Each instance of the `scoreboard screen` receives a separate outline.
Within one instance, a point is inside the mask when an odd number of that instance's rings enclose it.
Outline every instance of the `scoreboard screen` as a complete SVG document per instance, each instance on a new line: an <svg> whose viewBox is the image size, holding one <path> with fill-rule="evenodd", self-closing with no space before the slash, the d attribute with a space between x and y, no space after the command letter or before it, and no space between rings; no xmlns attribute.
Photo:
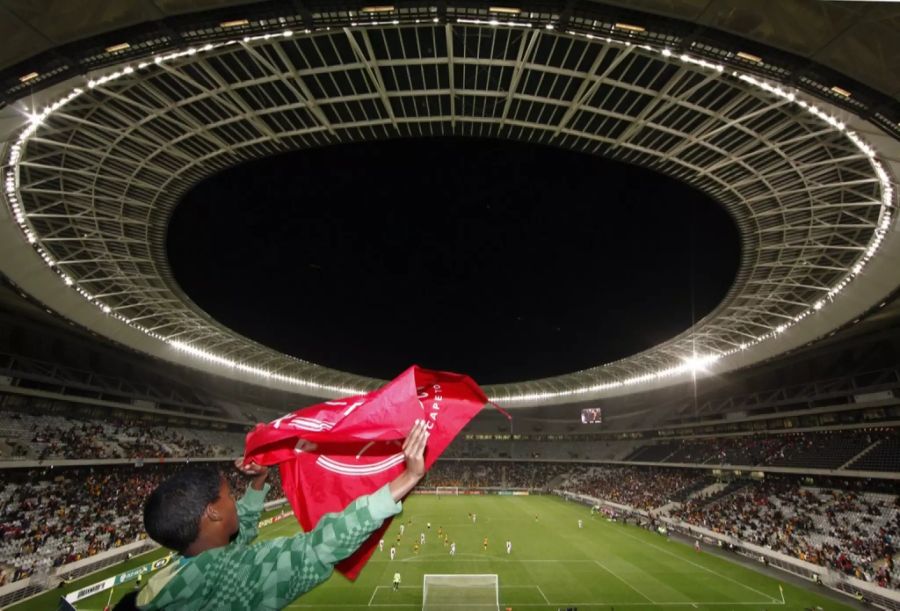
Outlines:
<svg viewBox="0 0 900 611"><path fill-rule="evenodd" d="M601 408L586 408L581 411L581 422L585 424L600 424L602 421L602 417Z"/></svg>

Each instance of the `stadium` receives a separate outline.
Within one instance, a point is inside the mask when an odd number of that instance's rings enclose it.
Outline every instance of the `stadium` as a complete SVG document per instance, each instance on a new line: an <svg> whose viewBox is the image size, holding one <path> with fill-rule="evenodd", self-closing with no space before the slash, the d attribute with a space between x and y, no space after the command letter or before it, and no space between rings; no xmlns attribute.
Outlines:
<svg viewBox="0 0 900 611"><path fill-rule="evenodd" d="M753 609L900 608L900 232L896 221L900 167L900 7L890 2L699 0L383 3L299 0L140 0L64 2L0 0L0 200L0 609L106 609L185 560L147 537L142 516L146 498L166 478L202 464L220 469L240 495L249 484L232 466L253 427L306 407L377 391L412 364L471 375L484 393L483 406L433 462L355 581L337 574L287 605L288 609ZM301 533L289 485L272 469L258 534L263 542Z"/></svg>

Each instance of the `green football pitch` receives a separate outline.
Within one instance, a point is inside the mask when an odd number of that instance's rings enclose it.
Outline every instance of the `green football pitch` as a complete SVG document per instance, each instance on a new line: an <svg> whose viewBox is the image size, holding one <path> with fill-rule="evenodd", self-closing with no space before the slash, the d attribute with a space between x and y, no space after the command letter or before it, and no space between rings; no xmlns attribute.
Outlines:
<svg viewBox="0 0 900 611"><path fill-rule="evenodd" d="M383 551L377 551L354 583L337 574L287 607L296 610L358 611L369 608L410 610L422 608L424 574L497 574L500 610L555 611L560 608L577 607L579 611L618 608L629 611L658 608L674 611L737 609L743 611L821 608L827 610L850 609L827 596L783 582L712 553L696 552L691 546L642 529L591 516L587 507L548 496L412 496L405 504L404 512L391 524ZM147 561L150 555L88 577L68 587L10 608L17 610L53 609L60 595ZM291 535L299 529L290 518L262 530L261 538ZM109 591L77 603L78 610L101 610L109 598ZM441 527L458 546L454 558L437 534ZM112 603L132 588L127 583L113 592ZM395 592L391 584L394 572L401 573L401 587ZM412 547L423 531L426 539L416 554ZM473 605L461 602L444 606L461 611ZM393 542L398 548L397 558L391 562L388 549ZM405 532L397 545L400 524L405 524ZM505 541L512 541L512 553L506 554ZM489 539L486 551L483 547L483 538ZM475 523L468 517L475 512Z"/></svg>

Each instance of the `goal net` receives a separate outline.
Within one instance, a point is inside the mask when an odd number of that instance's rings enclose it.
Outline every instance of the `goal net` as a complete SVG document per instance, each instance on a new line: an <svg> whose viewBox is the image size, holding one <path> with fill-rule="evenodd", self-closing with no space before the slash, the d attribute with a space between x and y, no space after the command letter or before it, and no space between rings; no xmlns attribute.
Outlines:
<svg viewBox="0 0 900 611"><path fill-rule="evenodd" d="M499 611L499 583L497 574L425 574L423 588L423 611L460 611L464 609L468 611Z"/></svg>
<svg viewBox="0 0 900 611"><path fill-rule="evenodd" d="M435 493L438 495L459 495L459 488L455 486L437 486L435 489Z"/></svg>

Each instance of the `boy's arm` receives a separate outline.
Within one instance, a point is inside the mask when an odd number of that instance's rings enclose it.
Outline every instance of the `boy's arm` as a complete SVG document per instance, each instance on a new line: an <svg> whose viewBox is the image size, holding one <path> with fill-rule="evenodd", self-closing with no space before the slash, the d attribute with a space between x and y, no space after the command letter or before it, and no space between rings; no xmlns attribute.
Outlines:
<svg viewBox="0 0 900 611"><path fill-rule="evenodd" d="M249 549L255 550L254 563L258 566L271 566L272 570L256 576L263 595L263 608L281 608L329 577L335 564L352 555L374 531L378 529L386 519L400 512L402 503L393 500L389 486L385 485L374 494L360 497L341 512L324 515L313 530L292 537L276 539L260 543Z"/></svg>
<svg viewBox="0 0 900 611"><path fill-rule="evenodd" d="M235 540L236 543L247 544L253 541L258 535L258 526L263 508L266 495L270 488L270 484L264 484L260 491L251 486L248 487L244 495L237 503L237 508L239 524L239 533Z"/></svg>
<svg viewBox="0 0 900 611"><path fill-rule="evenodd" d="M235 464L236 468L246 475L252 475L253 477L244 495L237 503L237 508L239 523L239 533L234 542L246 544L254 540L258 533L258 524L263 508L265 497L271 486L265 483L268 475L268 468L251 462L245 465L241 459L236 459Z"/></svg>

